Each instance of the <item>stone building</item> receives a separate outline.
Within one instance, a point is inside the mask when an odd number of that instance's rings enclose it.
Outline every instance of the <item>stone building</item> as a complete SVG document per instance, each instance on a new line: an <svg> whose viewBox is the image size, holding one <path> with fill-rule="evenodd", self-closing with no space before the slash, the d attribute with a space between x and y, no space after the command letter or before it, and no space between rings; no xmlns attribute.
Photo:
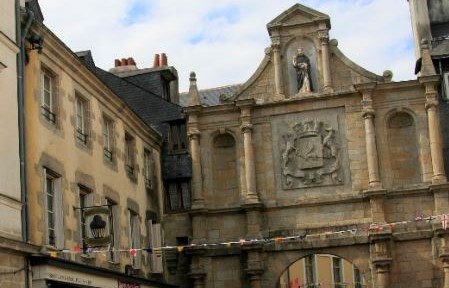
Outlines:
<svg viewBox="0 0 449 288"><path fill-rule="evenodd" d="M145 248L163 246L161 220L163 212L163 188L161 178L161 158L163 137L124 100L94 72L95 67L89 51L74 53L44 25L42 16L31 23L30 34L35 38L45 39L42 50L34 51L32 41L27 41L27 62L25 68L25 96L26 170L29 240L40 249L28 257L31 267L31 287L174 287L164 283L162 258ZM33 12L39 7L37 1L29 1L26 6Z"/></svg>
<svg viewBox="0 0 449 288"><path fill-rule="evenodd" d="M188 131L192 164L192 209L164 216L166 245L175 245L178 238L188 236L191 244L175 255L170 255L172 263L171 280L183 287L279 287L281 275L299 260L310 255L333 255L347 260L360 271L365 287L449 287L448 253L446 247L449 206L449 187L444 169L438 105L438 86L440 78L434 71L428 43L421 45L422 68L416 80L397 82L392 81L392 72L387 70L381 75L373 74L354 63L339 50L337 40L329 40L330 20L328 15L297 3L267 24L272 45L264 51L266 56L254 74L229 97L222 97L218 103L204 105L196 84L196 75L192 72L187 106L184 110L188 120ZM357 287L355 283L334 283L327 287ZM305 282L302 287L317 287L318 283ZM186 268L191 282L186 282Z"/></svg>

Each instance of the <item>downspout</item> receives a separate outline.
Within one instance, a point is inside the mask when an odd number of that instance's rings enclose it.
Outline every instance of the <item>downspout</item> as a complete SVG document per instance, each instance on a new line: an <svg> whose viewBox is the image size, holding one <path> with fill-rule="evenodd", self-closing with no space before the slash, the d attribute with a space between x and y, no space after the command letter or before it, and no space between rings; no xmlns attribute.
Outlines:
<svg viewBox="0 0 449 288"><path fill-rule="evenodd" d="M16 39L18 43L20 51L17 57L17 73L18 77L17 81L18 99L18 113L19 135L19 146L20 168L22 213L22 240L27 243L29 239L27 216L28 217L27 189L26 172L26 163L25 140L25 125L24 96L24 81L25 59L26 56L25 39L28 33L34 18L34 13L30 10L27 11L27 22L25 27L22 32L21 23L21 13L20 0L16 0L16 16L17 22L16 33Z"/></svg>
<svg viewBox="0 0 449 288"><path fill-rule="evenodd" d="M26 172L25 134L25 128L24 85L25 55L26 57L25 40L34 18L34 13L28 10L27 17L28 15L27 22L22 35L21 16L21 9L20 0L15 0L16 16L16 41L19 48L19 53L16 57L17 69L18 120L19 134L19 148L20 170L21 203L22 203L21 215L22 233L22 242L28 242L29 238L28 227L28 202ZM29 278L29 260L25 258L25 275L24 280L25 288L30 287Z"/></svg>

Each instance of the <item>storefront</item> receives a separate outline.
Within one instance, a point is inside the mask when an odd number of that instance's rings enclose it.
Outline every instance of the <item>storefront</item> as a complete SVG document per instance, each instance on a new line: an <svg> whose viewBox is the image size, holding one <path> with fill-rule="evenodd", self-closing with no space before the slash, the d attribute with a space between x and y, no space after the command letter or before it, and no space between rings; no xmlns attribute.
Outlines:
<svg viewBox="0 0 449 288"><path fill-rule="evenodd" d="M62 287L67 288L88 288L92 287L99 288L175 288L176 286L166 284L158 281L150 280L134 276L129 276L125 274L102 268L95 267L61 259L44 256L36 256L30 258L32 270L32 288L58 288Z"/></svg>

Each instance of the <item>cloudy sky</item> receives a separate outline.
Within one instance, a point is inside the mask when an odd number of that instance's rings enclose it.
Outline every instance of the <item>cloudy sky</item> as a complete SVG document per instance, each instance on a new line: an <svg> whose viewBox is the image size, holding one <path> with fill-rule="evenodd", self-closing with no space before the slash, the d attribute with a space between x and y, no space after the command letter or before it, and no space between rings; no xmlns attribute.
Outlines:
<svg viewBox="0 0 449 288"><path fill-rule="evenodd" d="M177 69L179 74L181 92L188 90L188 79L190 71L196 71L199 89L203 89L245 82L254 72L259 65L264 55L264 48L271 44L266 28L266 24L297 2L290 0L216 0L212 1L200 0L187 1L179 0L39 0L45 19L44 23L74 51L91 50L97 66L107 70L113 66L115 58L134 57L139 68L151 67L154 53L167 53L169 64ZM338 40L340 48L346 56L368 70L381 75L386 69L393 70L395 81L414 79L414 52L408 4L407 0L303 0L298 2L330 15L332 28L329 36Z"/></svg>

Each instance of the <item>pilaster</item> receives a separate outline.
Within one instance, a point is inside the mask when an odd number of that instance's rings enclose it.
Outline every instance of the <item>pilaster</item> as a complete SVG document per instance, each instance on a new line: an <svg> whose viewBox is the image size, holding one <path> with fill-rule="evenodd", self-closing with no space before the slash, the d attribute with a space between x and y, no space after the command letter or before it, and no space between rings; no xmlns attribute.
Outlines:
<svg viewBox="0 0 449 288"><path fill-rule="evenodd" d="M245 165L244 169L245 175L244 175L246 186L246 192L245 199L243 199L244 203L250 204L251 203L259 203L259 197L256 189L256 178L255 167L254 154L252 140L252 136L253 126L251 122L251 109L254 104L254 100L252 99L245 100L239 101L235 104L240 107L241 111L241 117L240 115L241 125L241 130L243 134L244 150L244 161Z"/></svg>
<svg viewBox="0 0 449 288"><path fill-rule="evenodd" d="M362 94L362 101L363 113L365 132L366 149L368 169L369 189L381 189L382 185L379 174L378 156L375 133L374 120L375 112L373 106L372 93L376 86L376 83L366 83L364 84L355 85L355 89Z"/></svg>
<svg viewBox="0 0 449 288"><path fill-rule="evenodd" d="M325 30L319 30L318 33L318 37L321 45L322 61L323 81L323 90L326 94L327 93L333 92L332 83L330 64L329 40L329 36L328 29L323 29Z"/></svg>
<svg viewBox="0 0 449 288"><path fill-rule="evenodd" d="M275 73L275 83L276 93L275 100L281 100L284 98L284 94L283 79L281 62L280 47L280 42L278 38L277 40L278 36L275 40L274 38L271 47L272 47L273 55L273 61Z"/></svg>
<svg viewBox="0 0 449 288"><path fill-rule="evenodd" d="M388 288L390 284L390 268L392 261L390 250L391 235L390 231L386 233L370 235L371 247L371 260L374 270L376 277L376 288Z"/></svg>

